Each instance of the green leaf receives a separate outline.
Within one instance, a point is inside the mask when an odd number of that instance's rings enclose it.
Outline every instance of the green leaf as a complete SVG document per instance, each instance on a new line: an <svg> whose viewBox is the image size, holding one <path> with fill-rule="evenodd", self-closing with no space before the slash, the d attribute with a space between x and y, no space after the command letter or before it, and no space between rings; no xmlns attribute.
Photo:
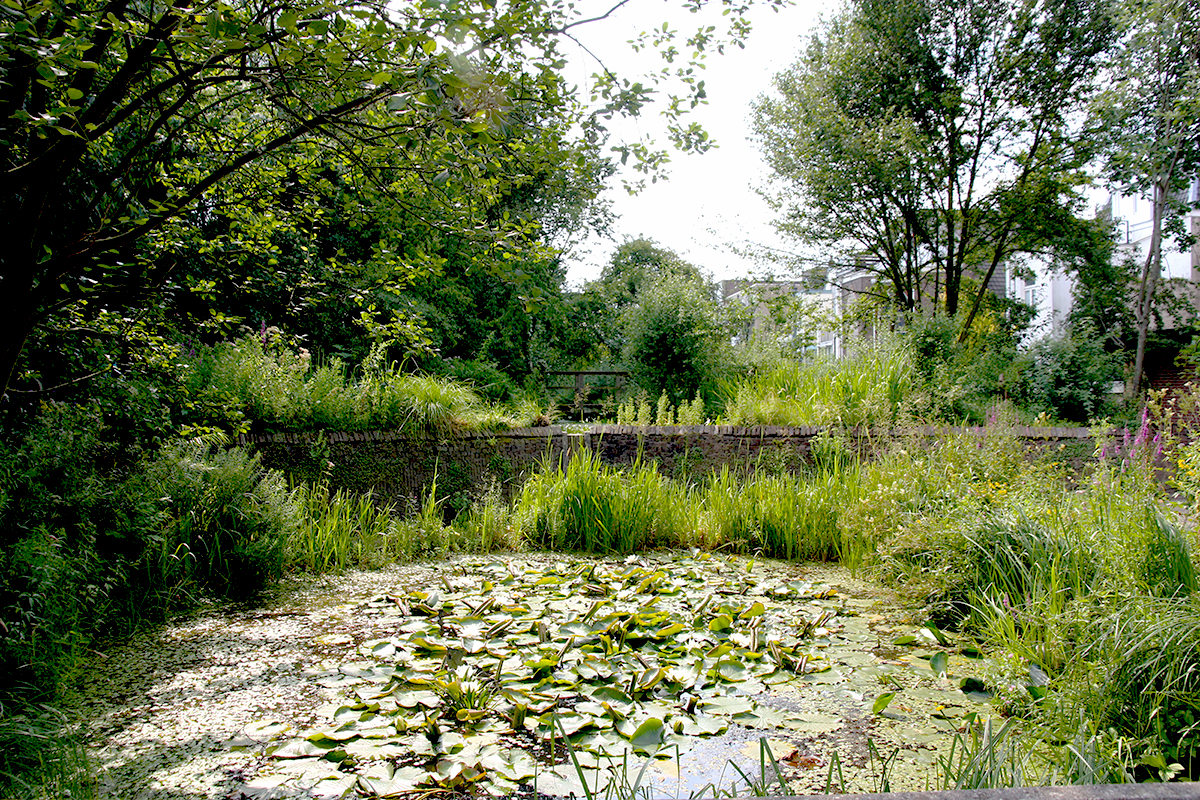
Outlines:
<svg viewBox="0 0 1200 800"><path fill-rule="evenodd" d="M932 622L926 622L925 629L929 631L938 643L944 645L949 645L949 638Z"/></svg>
<svg viewBox="0 0 1200 800"><path fill-rule="evenodd" d="M727 614L719 614L710 621L708 625L708 629L713 632L719 632L727 630L732 626L733 619Z"/></svg>
<svg viewBox="0 0 1200 800"><path fill-rule="evenodd" d="M726 659L719 662L716 666L716 672L719 677L728 682L737 682L744 681L747 677L747 671L745 666L741 663L736 661Z"/></svg>
<svg viewBox="0 0 1200 800"><path fill-rule="evenodd" d="M663 720L652 717L643 722L630 737L630 742L635 750L650 753L658 749L663 740L665 729Z"/></svg>
<svg viewBox="0 0 1200 800"><path fill-rule="evenodd" d="M872 707L872 713L876 715L882 714L889 706L896 696L896 692L889 692L879 695L876 699Z"/></svg>
<svg viewBox="0 0 1200 800"><path fill-rule="evenodd" d="M739 619L749 619L755 617L764 615L766 610L764 605L760 602L756 601L748 608L743 611L739 614Z"/></svg>
<svg viewBox="0 0 1200 800"><path fill-rule="evenodd" d="M948 673L948 658L945 652L937 652L930 660L930 668L933 673L940 675L944 675Z"/></svg>

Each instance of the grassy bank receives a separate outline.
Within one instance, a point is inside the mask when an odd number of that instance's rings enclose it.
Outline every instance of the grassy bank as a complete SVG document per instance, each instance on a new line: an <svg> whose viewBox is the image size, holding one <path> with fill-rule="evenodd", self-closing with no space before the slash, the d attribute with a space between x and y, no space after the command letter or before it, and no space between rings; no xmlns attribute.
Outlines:
<svg viewBox="0 0 1200 800"><path fill-rule="evenodd" d="M798 473L760 469L741 476L727 470L681 482L661 474L653 463L615 470L586 452L565 467L547 463L509 504L492 492L448 523L435 485L417 514L404 518L366 497L319 485L292 485L242 449L227 449L219 436L171 445L98 495L100 482L25 470L26 493L58 514L11 550L3 566L10 585L23 574L26 593L3 637L4 658L23 685L8 697L26 698L0 729L12 752L5 792L22 795L22 782L58 786L80 772L76 749L38 747L55 718L51 705L96 644L96 620L133 627L208 597L245 598L284 573L340 571L461 553L530 548L605 554L685 547L796 560L835 560L887 580L921 603L936 626L960 631L971 648L989 653L986 682L1000 712L1013 720L1000 737L962 742L993 761L985 771L971 758L946 772L948 785L1121 781L1197 774L1200 620L1191 514L1200 448L1163 433L1156 436L1149 418L1142 430L1109 441L1095 466L1081 477L1048 456L1031 462L1018 439L996 424L983 436L949 438L921 451L898 444L863 462L834 435L820 442L812 462ZM41 436L79 428L78 411L62 410L63 419ZM103 449L99 437L72 441L80 460ZM89 526L72 525L66 501L87 504ZM1158 468L1166 458L1179 467L1175 481L1164 486ZM110 553L103 567L80 560L88 552Z"/></svg>

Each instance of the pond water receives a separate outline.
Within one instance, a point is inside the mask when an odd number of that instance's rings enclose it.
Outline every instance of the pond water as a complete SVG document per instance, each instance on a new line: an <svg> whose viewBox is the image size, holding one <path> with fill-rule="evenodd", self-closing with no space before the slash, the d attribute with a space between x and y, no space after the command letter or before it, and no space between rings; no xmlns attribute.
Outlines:
<svg viewBox="0 0 1200 800"><path fill-rule="evenodd" d="M663 553L608 560L521 553L327 578L279 593L260 608L217 608L142 636L107 653L78 692L107 792L124 797L212 797L393 796L439 788L506 794L532 787L545 795L606 795L638 786L658 798L683 798L739 789L781 775L793 792L879 790L884 760L892 790L927 788L936 782L935 765L955 736L991 712L985 698L958 688L979 668L939 632L919 625L893 594L836 568L697 553Z"/></svg>

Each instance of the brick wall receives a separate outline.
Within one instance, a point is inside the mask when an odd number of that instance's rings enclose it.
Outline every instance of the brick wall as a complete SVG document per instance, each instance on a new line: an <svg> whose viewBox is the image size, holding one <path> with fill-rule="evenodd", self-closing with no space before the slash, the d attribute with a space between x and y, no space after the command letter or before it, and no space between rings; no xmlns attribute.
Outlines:
<svg viewBox="0 0 1200 800"><path fill-rule="evenodd" d="M815 427L666 426L638 426L594 425L589 433L581 434L583 445L593 450L607 464L628 466L640 458L643 462L656 461L661 471L669 475L704 474L727 466L740 472L763 463L776 467L795 468L810 458L810 442L822 430Z"/></svg>
<svg viewBox="0 0 1200 800"><path fill-rule="evenodd" d="M626 467L637 460L657 462L662 473L670 476L703 475L726 466L743 473L761 464L773 469L795 469L810 459L812 441L822 430L814 427L658 426L647 427L596 425L586 432L572 433L555 426L490 433L469 432L440 438L414 437L394 432L372 432L317 434L274 434L240 437L238 443L258 450L265 466L280 469L307 480L326 479L332 486L373 493L380 500L411 511L419 505L436 477L438 496L444 498L451 514L466 507L472 498L494 486L509 500L530 472L547 460L557 465L582 448L589 448L608 464ZM1090 431L1080 428L1017 428L1031 453L1054 452L1080 469L1092 452ZM986 435L985 429L928 426L906 430L907 434L928 441L953 434ZM864 434L849 443L867 456L891 440Z"/></svg>
<svg viewBox="0 0 1200 800"><path fill-rule="evenodd" d="M381 503L393 502L400 508L412 510L423 501L436 477L438 496L451 502L451 513L494 485L508 500L531 471L546 458L556 462L561 456L564 439L559 427L540 427L492 433L468 432L446 437L423 437L385 431L318 434L273 434L239 437L239 442L260 452L264 465L284 471L310 481L325 479L333 486L360 492L372 491Z"/></svg>

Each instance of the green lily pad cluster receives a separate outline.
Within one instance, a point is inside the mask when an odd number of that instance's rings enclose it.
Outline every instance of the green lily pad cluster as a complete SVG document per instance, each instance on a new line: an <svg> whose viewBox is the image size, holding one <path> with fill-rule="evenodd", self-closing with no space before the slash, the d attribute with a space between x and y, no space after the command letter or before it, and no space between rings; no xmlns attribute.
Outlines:
<svg viewBox="0 0 1200 800"><path fill-rule="evenodd" d="M319 761L330 770L310 791L341 790L355 774L354 790L383 797L420 788L479 789L503 795L540 774L571 775L563 767L568 743L591 786L604 783L606 767L654 757L677 757L701 737L724 733L732 724L754 729L803 731L812 720L755 702L770 686L828 668L812 646L812 636L826 636L839 622L828 601L829 587L756 575L744 562L694 552L688 556L632 557L623 561L560 561L517 567L502 560L447 565L440 585L382 595L368 603L395 629L392 635L360 644L361 659L312 676L320 685L347 691L353 698L328 710L330 724L283 741L267 751L297 769L302 760Z"/></svg>

